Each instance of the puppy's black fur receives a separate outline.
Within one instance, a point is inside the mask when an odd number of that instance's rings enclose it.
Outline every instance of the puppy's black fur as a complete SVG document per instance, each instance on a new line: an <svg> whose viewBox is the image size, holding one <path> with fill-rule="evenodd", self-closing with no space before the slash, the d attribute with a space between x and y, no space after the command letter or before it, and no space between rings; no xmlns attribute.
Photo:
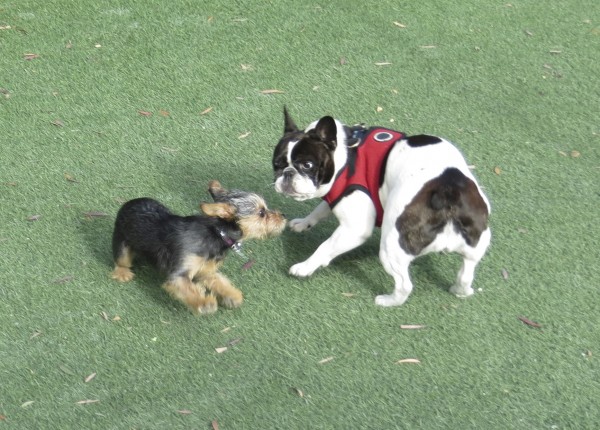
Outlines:
<svg viewBox="0 0 600 430"><path fill-rule="evenodd" d="M222 261L231 246L223 240L219 230L235 243L242 239L242 231L234 221L202 215L180 216L172 213L163 205L157 201L149 198L139 198L126 202L117 214L113 236L113 255L115 262L121 257L126 246L130 247L134 253L144 258L164 273L183 276L181 265L185 256L193 254L208 260Z"/></svg>

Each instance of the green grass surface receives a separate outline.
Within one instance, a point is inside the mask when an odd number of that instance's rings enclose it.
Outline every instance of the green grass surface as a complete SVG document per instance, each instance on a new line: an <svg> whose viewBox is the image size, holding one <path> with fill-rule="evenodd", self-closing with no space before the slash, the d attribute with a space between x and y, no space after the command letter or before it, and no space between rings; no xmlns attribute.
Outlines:
<svg viewBox="0 0 600 430"><path fill-rule="evenodd" d="M209 428L214 420L221 429L398 428L574 429L598 427L600 390L598 288L600 126L598 122L600 17L596 1L410 1L254 2L8 0L0 4L0 427L17 429L96 428L100 429ZM388 310L374 306L374 296L393 289L377 258L378 236L305 281L287 277L288 266L307 257L335 228L333 219L302 236L286 232L281 238L245 245L256 265L243 272L243 261L231 255L222 270L244 291L246 300L239 310L221 310L211 317L195 318L160 289L161 279L150 267L139 267L135 281L122 286L110 280L112 223L121 201L140 196L153 196L182 214L195 212L210 179L218 179L226 186L256 190L291 217L305 215L317 202L294 202L273 192L270 155L283 127L282 104L286 104L300 126L328 113L345 121L392 126L407 132L439 134L458 143L492 201L492 246L476 272L476 295L463 301L447 293L460 261L453 255L430 255L417 260L410 269L415 288L406 305ZM401 330L400 324L426 324L423 330ZM524 325L519 315L541 324L541 329ZM395 364L403 358L418 358L422 364ZM103 211L107 217L85 217L89 211ZM283 94L262 94L266 89L279 89Z"/></svg>

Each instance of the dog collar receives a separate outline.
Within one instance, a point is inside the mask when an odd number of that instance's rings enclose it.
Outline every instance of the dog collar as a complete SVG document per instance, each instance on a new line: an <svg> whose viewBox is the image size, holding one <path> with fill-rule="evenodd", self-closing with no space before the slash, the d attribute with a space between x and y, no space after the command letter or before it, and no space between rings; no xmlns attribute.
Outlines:
<svg viewBox="0 0 600 430"><path fill-rule="evenodd" d="M347 136L347 148L354 148L359 147L363 140L364 140L365 136L369 130L361 124L357 124L347 128L346 132Z"/></svg>
<svg viewBox="0 0 600 430"><path fill-rule="evenodd" d="M227 235L227 234L222 228L218 228L217 230L224 243L231 249L238 253L242 252L241 251L241 243L232 239L232 238Z"/></svg>
<svg viewBox="0 0 600 430"><path fill-rule="evenodd" d="M217 231L226 245L236 253L241 258L246 261L243 266L243 269L246 270L250 269L254 263L254 260L247 258L241 249L241 242L233 240L232 238L228 236L224 230L218 227Z"/></svg>

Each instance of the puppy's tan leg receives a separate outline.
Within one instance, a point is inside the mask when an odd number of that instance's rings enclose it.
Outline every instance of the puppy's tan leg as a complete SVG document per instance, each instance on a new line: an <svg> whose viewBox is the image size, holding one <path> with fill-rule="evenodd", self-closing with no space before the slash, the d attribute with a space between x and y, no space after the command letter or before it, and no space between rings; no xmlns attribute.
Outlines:
<svg viewBox="0 0 600 430"><path fill-rule="evenodd" d="M174 298L184 303L193 313L206 314L214 313L217 309L217 300L212 294L206 295L203 286L196 285L189 279L187 277L179 276L168 280L162 287Z"/></svg>
<svg viewBox="0 0 600 430"><path fill-rule="evenodd" d="M132 280L134 276L134 274L131 270L132 263L133 259L133 253L129 247L125 246L122 250L119 256L115 262L115 267L112 273L111 277L119 282L126 282Z"/></svg>
<svg viewBox="0 0 600 430"><path fill-rule="evenodd" d="M223 275L217 272L216 272L211 275L207 275L203 279L205 287L210 290L219 297L223 305L230 308L238 307L242 304L243 298L242 292L233 286L229 279Z"/></svg>

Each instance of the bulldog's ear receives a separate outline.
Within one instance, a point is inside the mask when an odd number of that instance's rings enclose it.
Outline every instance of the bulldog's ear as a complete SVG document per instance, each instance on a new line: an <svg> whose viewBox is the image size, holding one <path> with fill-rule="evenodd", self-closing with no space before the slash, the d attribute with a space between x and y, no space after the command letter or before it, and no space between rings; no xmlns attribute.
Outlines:
<svg viewBox="0 0 600 430"><path fill-rule="evenodd" d="M325 116L320 119L315 127L315 131L319 139L325 143L330 149L335 149L337 142L337 127L334 119L330 116Z"/></svg>
<svg viewBox="0 0 600 430"><path fill-rule="evenodd" d="M283 109L284 115L284 133L295 132L300 130L298 128L290 116L287 110L286 106L285 105Z"/></svg>

